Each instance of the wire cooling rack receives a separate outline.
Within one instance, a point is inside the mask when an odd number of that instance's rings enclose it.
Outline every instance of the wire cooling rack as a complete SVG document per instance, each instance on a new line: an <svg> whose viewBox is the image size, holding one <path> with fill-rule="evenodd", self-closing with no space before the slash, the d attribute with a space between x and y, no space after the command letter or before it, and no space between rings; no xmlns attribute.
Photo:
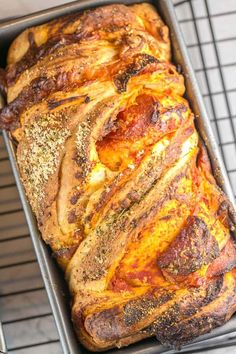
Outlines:
<svg viewBox="0 0 236 354"><path fill-rule="evenodd" d="M63 354L60 344L49 304L32 246L28 230L6 152L1 135L0 136L0 314L9 354ZM236 196L236 104L236 61L236 53L234 49L236 42L236 0L195 0L187 1L173 0L177 15L209 114L214 132ZM231 333L220 338L209 340L207 344L209 350L193 350L189 349L188 354L197 352L215 354L236 353L236 333ZM19 2L13 0L7 5L8 0L0 0L1 9L3 9L4 16L19 16L43 8L44 2L33 2L29 0L23 0ZM46 0L45 7L69 1L63 0ZM9 5L11 9L7 11Z"/></svg>
<svg viewBox="0 0 236 354"><path fill-rule="evenodd" d="M233 188L234 194L236 197L236 106L234 103L236 100L236 52L234 49L236 42L236 0L193 0L191 1L174 1L177 14L188 49L205 102L216 138Z"/></svg>

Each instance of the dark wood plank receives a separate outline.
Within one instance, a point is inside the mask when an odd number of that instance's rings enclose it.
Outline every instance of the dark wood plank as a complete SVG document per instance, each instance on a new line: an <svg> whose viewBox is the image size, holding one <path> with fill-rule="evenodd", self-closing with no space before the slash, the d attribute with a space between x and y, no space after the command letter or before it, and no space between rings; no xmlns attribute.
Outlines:
<svg viewBox="0 0 236 354"><path fill-rule="evenodd" d="M6 324L4 327L4 332L6 337L8 349L10 350L16 347L21 347L27 345L32 345L44 342L58 339L58 336L53 317L51 315L49 316L23 321L11 324Z"/></svg>
<svg viewBox="0 0 236 354"><path fill-rule="evenodd" d="M11 186L4 188L0 189L0 213L3 212L10 210L17 209L21 208L21 201L20 201L18 192L16 186L14 185L15 186Z"/></svg>
<svg viewBox="0 0 236 354"><path fill-rule="evenodd" d="M39 315L50 312L51 310L46 292L46 290L42 289L44 290L39 290L34 292L30 292L22 294L5 297L0 298L1 320L4 324L5 321L12 321L26 317L32 316Z"/></svg>
<svg viewBox="0 0 236 354"><path fill-rule="evenodd" d="M14 214L8 214L2 215L0 218L0 240L17 236L28 234L28 227L26 223L25 216L23 211L21 211Z"/></svg>
<svg viewBox="0 0 236 354"><path fill-rule="evenodd" d="M31 289L31 288L43 286L43 283L37 262L36 263L23 265L16 267L12 267L7 269L0 269L0 295L3 295L12 292L23 290Z"/></svg>
<svg viewBox="0 0 236 354"><path fill-rule="evenodd" d="M15 182L11 167L9 160L5 160L0 162L0 186L3 186L8 184L13 183Z"/></svg>
<svg viewBox="0 0 236 354"><path fill-rule="evenodd" d="M10 354L63 354L63 352L61 346L59 342L55 343L49 343L42 345L38 345L34 347L20 349L18 350L11 350L7 352Z"/></svg>
<svg viewBox="0 0 236 354"><path fill-rule="evenodd" d="M28 260L36 259L35 257L35 253L32 246L32 242L30 238L30 236L29 237L21 239L20 237L17 241L17 239L13 242L7 242L1 243L0 252L0 267L10 265L15 264L19 262L30 261Z"/></svg>

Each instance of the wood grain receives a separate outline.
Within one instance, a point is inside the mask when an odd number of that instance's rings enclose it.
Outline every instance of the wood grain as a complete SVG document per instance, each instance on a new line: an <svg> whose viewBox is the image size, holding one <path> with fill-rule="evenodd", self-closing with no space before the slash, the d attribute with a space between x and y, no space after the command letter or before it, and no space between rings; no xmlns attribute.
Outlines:
<svg viewBox="0 0 236 354"><path fill-rule="evenodd" d="M0 134L0 318L2 322L8 349L10 354L37 354L41 353L54 354L62 354L62 351L51 310L38 265L36 259L28 229L9 161L2 137Z"/></svg>

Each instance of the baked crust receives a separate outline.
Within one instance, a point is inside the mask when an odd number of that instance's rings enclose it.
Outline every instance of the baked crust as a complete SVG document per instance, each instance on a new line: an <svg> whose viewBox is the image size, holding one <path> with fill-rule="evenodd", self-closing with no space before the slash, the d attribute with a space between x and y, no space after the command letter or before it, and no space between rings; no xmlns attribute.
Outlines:
<svg viewBox="0 0 236 354"><path fill-rule="evenodd" d="M230 203L215 182L206 150L194 126L194 117L184 96L184 78L170 61L170 42L167 28L151 5L144 3L128 7L123 5L111 5L63 17L43 25L28 29L15 39L9 50L5 81L8 104L1 112L0 119L2 128L10 129L18 142L17 158L22 180L43 238L50 246L67 279L73 300L72 317L75 329L81 342L88 348L95 351L124 346L154 335L160 342L177 348L228 320L236 309L235 280L236 252L235 243L230 233L235 227L235 213Z"/></svg>

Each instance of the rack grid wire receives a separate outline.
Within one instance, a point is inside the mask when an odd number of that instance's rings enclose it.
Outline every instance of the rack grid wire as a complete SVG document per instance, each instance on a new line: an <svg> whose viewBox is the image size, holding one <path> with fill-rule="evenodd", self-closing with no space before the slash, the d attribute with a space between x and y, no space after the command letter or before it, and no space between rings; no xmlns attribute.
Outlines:
<svg viewBox="0 0 236 354"><path fill-rule="evenodd" d="M28 229L4 144L2 135L0 135L0 316L7 343L8 353L13 354L62 354L62 350L46 293L34 253ZM236 99L236 52L234 48L236 41L236 0L186 0L182 1L173 0L178 18L205 102L216 138L236 197L236 107L234 103ZM208 349L193 350L185 351L185 353L193 353L198 352L216 354L236 353L236 332L218 339L208 341ZM30 12L30 5L24 10ZM57 0L61 3L69 1ZM51 1L46 1L48 7Z"/></svg>

